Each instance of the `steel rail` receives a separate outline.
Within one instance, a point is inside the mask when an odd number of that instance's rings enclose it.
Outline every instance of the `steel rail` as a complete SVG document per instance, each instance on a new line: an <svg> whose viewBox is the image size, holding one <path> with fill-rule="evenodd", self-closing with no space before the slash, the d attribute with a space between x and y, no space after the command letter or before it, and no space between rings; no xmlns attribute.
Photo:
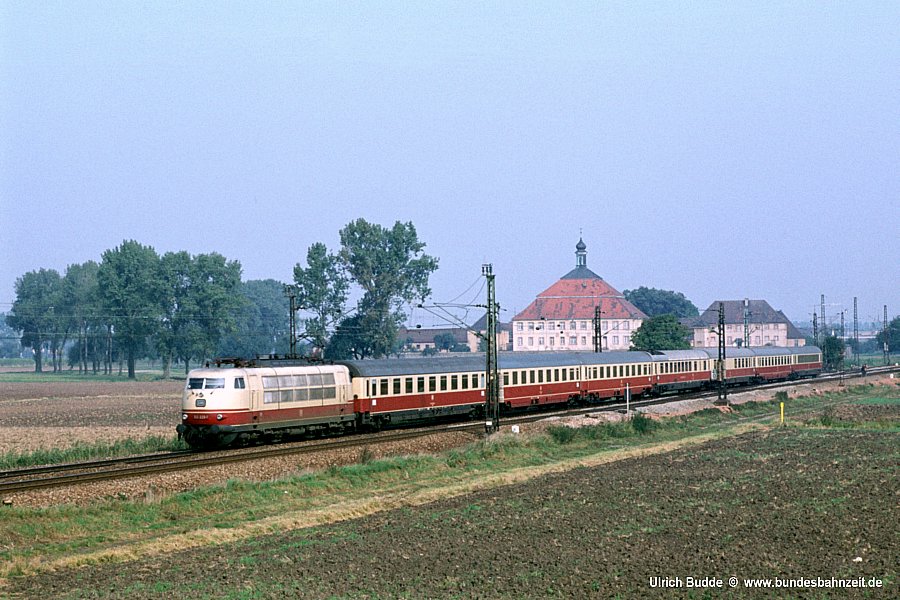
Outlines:
<svg viewBox="0 0 900 600"><path fill-rule="evenodd" d="M0 473L0 494L8 494L17 492L162 473L185 469L214 466L252 460L379 444L456 431L482 428L484 424L475 420L463 423L444 424L423 429L383 432L373 435L361 436L357 435L320 441L312 443L274 445L208 453L198 453L190 451L145 455L79 463L33 467ZM596 405L551 412L544 411L505 417L502 424L507 425L532 422L549 418L601 412L620 411L625 405L624 400L612 404ZM865 377L858 372L823 375L805 380L781 381L748 386L748 389L774 389L805 383ZM687 400L717 397L716 391L703 393L668 395L656 398L632 400L631 406L638 408ZM873 375L900 370L895 366L871 368L866 375ZM32 477L35 475L49 475L46 477Z"/></svg>

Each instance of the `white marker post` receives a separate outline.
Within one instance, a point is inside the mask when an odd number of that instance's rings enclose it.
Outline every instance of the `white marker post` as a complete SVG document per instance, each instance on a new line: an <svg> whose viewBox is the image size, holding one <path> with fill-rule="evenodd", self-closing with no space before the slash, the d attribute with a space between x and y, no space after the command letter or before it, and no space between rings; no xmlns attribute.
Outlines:
<svg viewBox="0 0 900 600"><path fill-rule="evenodd" d="M626 382L626 389L625 393L626 403L626 415L630 414L630 398L631 400L630 384Z"/></svg>

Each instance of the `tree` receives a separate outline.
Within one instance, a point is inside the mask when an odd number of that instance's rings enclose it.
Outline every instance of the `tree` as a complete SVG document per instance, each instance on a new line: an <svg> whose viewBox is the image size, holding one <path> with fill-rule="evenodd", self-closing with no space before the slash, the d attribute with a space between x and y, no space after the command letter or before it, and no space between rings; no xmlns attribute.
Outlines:
<svg viewBox="0 0 900 600"><path fill-rule="evenodd" d="M423 253L425 244L419 240L413 223L397 223L390 229L358 219L340 230L341 248L339 257L349 275L364 292L358 304L353 334L358 337L352 345L359 358L368 356L381 357L397 351L397 334L400 324L405 318L403 304L424 300L430 293L428 282L430 274L437 269L438 259Z"/></svg>
<svg viewBox="0 0 900 600"><path fill-rule="evenodd" d="M197 255L193 260L192 269L192 285L191 304L194 310L191 342L192 355L185 355L185 374L189 367L188 362L191 357L202 360L214 354L224 333L234 329L236 315L241 305L240 290L242 268L238 261L228 261L223 255L215 253Z"/></svg>
<svg viewBox="0 0 900 600"><path fill-rule="evenodd" d="M627 300L649 316L655 316L667 314L671 314L677 317L684 317L699 316L699 309L681 293L642 286L634 290L625 290L624 295Z"/></svg>
<svg viewBox="0 0 900 600"><path fill-rule="evenodd" d="M243 357L247 358L263 354L275 353L286 354L290 348L289 335L289 302L283 292L284 284L273 279L251 280L242 283L240 289L241 306L238 310L235 331L224 331L217 353L221 356Z"/></svg>
<svg viewBox="0 0 900 600"><path fill-rule="evenodd" d="M450 351L456 344L453 334L449 333L443 333L435 336L433 340L435 345L435 348L441 351Z"/></svg>
<svg viewBox="0 0 900 600"><path fill-rule="evenodd" d="M843 357L845 346L844 342L838 337L829 335L825 337L822 347L824 366L828 369L836 369L839 367Z"/></svg>
<svg viewBox="0 0 900 600"><path fill-rule="evenodd" d="M889 322L886 334L883 329L876 334L877 347L877 351L883 351L886 342L890 351L895 353L900 347L900 316L894 318Z"/></svg>
<svg viewBox="0 0 900 600"><path fill-rule="evenodd" d="M0 313L0 358L18 358L21 354L21 346L19 342L19 337L18 332L6 323L6 313Z"/></svg>
<svg viewBox="0 0 900 600"><path fill-rule="evenodd" d="M161 314L160 328L155 337L157 349L162 359L164 377L168 379L170 375L171 363L175 357L191 356L191 342L189 338L189 330L191 326L192 313L195 309L192 298L192 259L187 251L169 252L160 258L160 284L159 307Z"/></svg>
<svg viewBox="0 0 900 600"><path fill-rule="evenodd" d="M110 316L115 338L127 356L128 378L135 378L135 359L146 347L148 338L158 332L163 313L159 299L163 296L159 257L152 247L142 245L129 239L115 249L104 251L98 274L98 280L106 309Z"/></svg>
<svg viewBox="0 0 900 600"><path fill-rule="evenodd" d="M43 372L43 349L45 343L53 342L58 335L56 309L61 300L62 280L58 272L54 270L39 269L41 270L29 272L16 280L15 285L16 299L13 304L11 312L6 317L6 323L15 330L22 332L21 341L22 346L32 347L35 363L35 372Z"/></svg>
<svg viewBox="0 0 900 600"><path fill-rule="evenodd" d="M368 336L364 333L366 326L362 315L357 314L343 319L337 326L334 333L330 338L324 350L324 358L331 360L360 359L374 354Z"/></svg>
<svg viewBox="0 0 900 600"><path fill-rule="evenodd" d="M671 350L690 349L690 344L688 339L691 334L690 330L679 323L677 318L670 314L651 317L643 321L642 325L635 331L631 338L632 350L655 352L663 350Z"/></svg>
<svg viewBox="0 0 900 600"><path fill-rule="evenodd" d="M315 349L322 350L327 346L328 331L341 318L348 295L349 283L340 258L336 255L328 253L326 246L321 243L314 243L307 251L307 268L303 268L299 263L294 268L294 289L298 309L313 313L313 317L305 320L302 336L309 340Z"/></svg>
<svg viewBox="0 0 900 600"><path fill-rule="evenodd" d="M88 359L92 357L92 363L95 373L98 365L96 358L97 342L102 330L102 321L98 318L101 312L99 306L99 289L98 279L99 265L93 261L88 261L82 264L73 264L68 266L63 282L62 292L63 302L71 321L71 328L76 332L76 344L71 355L76 359L70 363L78 365L80 373L88 373Z"/></svg>
<svg viewBox="0 0 900 600"><path fill-rule="evenodd" d="M163 315L159 332L156 337L157 346L163 358L165 376L169 375L169 367L173 356L182 360L187 374L192 357L201 360L215 353L224 332L233 329L237 313L242 303L240 292L240 264L235 261L228 261L219 253L203 254L192 257L186 252L164 254L160 261L160 309Z"/></svg>

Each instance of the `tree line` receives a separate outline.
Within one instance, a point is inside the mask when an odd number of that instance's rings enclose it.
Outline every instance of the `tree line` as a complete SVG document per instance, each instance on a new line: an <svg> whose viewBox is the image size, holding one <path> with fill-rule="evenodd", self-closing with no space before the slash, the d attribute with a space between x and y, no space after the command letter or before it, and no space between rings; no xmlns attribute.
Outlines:
<svg viewBox="0 0 900 600"><path fill-rule="evenodd" d="M36 372L44 371L45 352L55 372L70 366L84 373L112 373L116 362L127 365L128 377L134 378L137 358L159 358L167 377L173 364L182 363L187 373L193 360L201 362L215 356L246 356L286 352L290 346L288 296L293 295L304 315L299 331L309 350L334 358L385 356L398 348L397 331L405 316L404 305L429 296L428 279L439 261L427 255L412 223L397 223L390 229L358 219L340 230L341 249L331 254L322 243L314 243L307 252L307 266L296 263L293 284L286 285L272 279L241 281L241 264L216 253L192 255L184 251L159 254L151 247L130 239L103 253L101 261L69 265L64 275L50 268L25 273L15 283L16 298L4 323L19 334L21 346L32 348ZM354 308L347 305L354 285L362 295Z"/></svg>
<svg viewBox="0 0 900 600"><path fill-rule="evenodd" d="M127 239L119 247L103 252L101 262L89 261L68 266L63 276L53 269L41 269L24 274L15 283L16 298L5 322L21 334L21 345L32 348L36 372L44 371L44 353L48 352L53 371L64 370L65 362L83 372L112 373L116 361L127 363L128 376L134 379L136 359L149 356L160 357L167 376L172 362L178 360L188 368L192 359L202 360L218 347L224 333L233 329L238 310L242 307L240 263L216 253L193 256L184 251L159 254L151 247Z"/></svg>

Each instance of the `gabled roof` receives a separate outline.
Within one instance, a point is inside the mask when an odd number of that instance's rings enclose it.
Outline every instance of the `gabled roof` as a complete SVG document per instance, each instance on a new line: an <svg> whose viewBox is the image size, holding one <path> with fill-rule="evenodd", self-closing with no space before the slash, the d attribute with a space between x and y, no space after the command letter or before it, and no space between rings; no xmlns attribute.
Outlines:
<svg viewBox="0 0 900 600"><path fill-rule="evenodd" d="M773 309L766 300L749 300L749 310L748 323L752 324L775 323L782 323L787 325L788 339L804 339L803 335L791 322L782 311ZM715 301L698 317L682 320L683 324L696 328L701 327L715 326L718 321L718 315L719 301ZM744 324L744 300L739 300L721 301L724 305L725 319L725 324Z"/></svg>
<svg viewBox="0 0 900 600"><path fill-rule="evenodd" d="M487 315L486 313L471 325L469 329L473 331L478 332L486 331L487 327ZM511 332L512 327L511 323L507 323L497 322L498 331L510 330Z"/></svg>

